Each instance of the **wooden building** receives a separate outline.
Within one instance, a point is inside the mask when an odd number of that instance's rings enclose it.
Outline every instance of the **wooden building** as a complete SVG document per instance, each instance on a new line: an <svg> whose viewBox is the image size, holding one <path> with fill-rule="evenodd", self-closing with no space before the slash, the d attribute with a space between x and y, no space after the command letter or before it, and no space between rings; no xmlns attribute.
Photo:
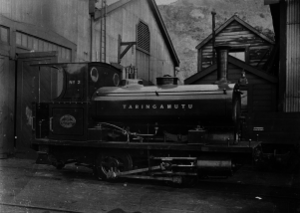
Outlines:
<svg viewBox="0 0 300 213"><path fill-rule="evenodd" d="M247 80L248 80L247 91L244 92L248 93L247 98L248 108L248 112L276 112L276 102L277 96L276 91L278 80L277 78L253 67L238 59L234 57L229 55L228 60L228 71L227 80L231 83L237 83L241 78L242 73L245 72ZM185 84L214 84L217 80L217 64L214 64L202 71L190 77L185 80Z"/></svg>
<svg viewBox="0 0 300 213"><path fill-rule="evenodd" d="M175 67L179 66L179 60L154 0L107 0L105 7L99 9L98 6L105 2L90 0L79 1L75 0L0 0L0 138L0 157L5 157L16 150L17 154L27 155L30 151L32 116L32 109L31 102L36 100L38 95L37 86L38 73L30 65L38 63L59 62L78 62L99 61L109 63L123 70L135 71L134 77L142 78L149 83L155 83L155 77L167 74L173 75Z"/></svg>
<svg viewBox="0 0 300 213"><path fill-rule="evenodd" d="M273 151L279 154L285 153L287 146L292 147L287 154L292 153L298 149L300 140L300 104L299 100L300 94L299 56L300 46L299 23L300 13L300 2L297 0L264 0L266 5L270 5L270 9L272 16L275 34L275 43L261 35L236 17L230 19L234 25L241 24L247 32L247 37L251 35L255 39L244 39L240 32L229 34L230 40L226 36L223 38L219 37L226 28L226 24L232 31L236 27L230 27L229 20L216 31L216 45L224 45L233 46L233 51L237 44L245 47L245 53L239 55L231 54L228 58L228 80L234 83L238 81L240 73L244 71L248 80L248 85L244 88L244 92L247 96L247 107L248 111L244 112L246 117L243 129L245 135L244 139L261 140L265 146L272 147ZM185 83L191 84L214 83L217 78L216 71L217 67L212 61L212 43L211 45L212 34L208 38L197 46L198 52L198 73L185 80ZM252 44L253 41L257 42L257 45ZM270 53L265 50L272 49Z"/></svg>
<svg viewBox="0 0 300 213"><path fill-rule="evenodd" d="M243 61L248 64L257 69L267 70L270 63L270 55L274 47L274 42L263 34L257 31L257 30L241 19L236 15L234 15L224 23L210 35L205 39L198 45L196 47L198 54L197 61L198 59L198 72L200 72L214 63L214 53L213 44L215 46L226 45L231 47L229 54Z"/></svg>
<svg viewBox="0 0 300 213"><path fill-rule="evenodd" d="M248 85L243 87L243 114L246 118L243 127L245 139L256 139L258 136L266 142L274 142L274 138L280 140L284 137L278 137L278 133L275 137L270 137L273 127L271 122L267 125L267 121L263 119L262 123L256 122L256 118L268 118L265 115L273 114L278 112L278 71L275 66L276 58L276 53L278 53L278 49L274 42L237 17L233 16L215 31L215 46L227 46L229 47L227 80L232 83L237 83L244 72L248 81ZM217 79L217 65L213 58L212 43L213 36L210 35L196 47L198 50L198 72L185 80L185 84L208 84L215 83Z"/></svg>
<svg viewBox="0 0 300 213"><path fill-rule="evenodd" d="M215 30L215 35L211 34L199 44L196 48L198 51L198 72L185 80L185 84L210 84L216 82L217 78L216 50L213 46L229 46L228 53L228 74L227 78L230 82L235 83L239 81L243 72L245 72L248 82L248 86L249 90L248 99L250 98L251 107L247 107L250 111L261 112L265 112L276 111L277 77L271 68L273 61L273 55L276 50L274 42L235 15L222 24L219 28Z"/></svg>

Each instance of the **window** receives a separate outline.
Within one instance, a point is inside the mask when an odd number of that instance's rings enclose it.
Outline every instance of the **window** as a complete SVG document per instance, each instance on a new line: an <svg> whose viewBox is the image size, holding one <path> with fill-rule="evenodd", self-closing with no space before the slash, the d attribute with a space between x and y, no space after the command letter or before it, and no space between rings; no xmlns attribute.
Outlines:
<svg viewBox="0 0 300 213"><path fill-rule="evenodd" d="M137 26L137 48L147 53L150 53L150 31L148 25L140 21Z"/></svg>
<svg viewBox="0 0 300 213"><path fill-rule="evenodd" d="M5 43L9 43L9 28L2 26L0 26L0 41Z"/></svg>
<svg viewBox="0 0 300 213"><path fill-rule="evenodd" d="M240 60L245 62L245 51L237 50L230 50L229 55L230 55Z"/></svg>
<svg viewBox="0 0 300 213"><path fill-rule="evenodd" d="M64 59L71 60L71 49L64 47L48 41L20 32L17 32L16 35L16 43L18 47L24 48L28 50L33 50L37 52L57 51L58 53L58 57Z"/></svg>

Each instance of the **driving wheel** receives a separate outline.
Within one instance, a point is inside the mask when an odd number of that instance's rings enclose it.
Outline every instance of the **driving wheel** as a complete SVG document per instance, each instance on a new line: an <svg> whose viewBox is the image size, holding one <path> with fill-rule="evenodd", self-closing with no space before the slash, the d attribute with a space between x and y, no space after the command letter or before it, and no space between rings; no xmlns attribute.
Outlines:
<svg viewBox="0 0 300 213"><path fill-rule="evenodd" d="M96 159L94 171L95 174L98 179L103 180L115 179L117 176L119 172L131 170L133 166L132 161L132 159L130 155L124 152L102 152L100 153L99 153Z"/></svg>

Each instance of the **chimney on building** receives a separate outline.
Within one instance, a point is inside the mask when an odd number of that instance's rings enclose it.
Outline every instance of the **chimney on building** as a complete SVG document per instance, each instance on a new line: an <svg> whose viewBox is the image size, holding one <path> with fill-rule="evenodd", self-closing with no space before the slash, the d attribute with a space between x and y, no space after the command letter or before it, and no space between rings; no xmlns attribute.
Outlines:
<svg viewBox="0 0 300 213"><path fill-rule="evenodd" d="M228 80L228 55L230 48L230 46L221 45L215 47L217 54L217 81L214 83L219 84L226 84L230 83Z"/></svg>

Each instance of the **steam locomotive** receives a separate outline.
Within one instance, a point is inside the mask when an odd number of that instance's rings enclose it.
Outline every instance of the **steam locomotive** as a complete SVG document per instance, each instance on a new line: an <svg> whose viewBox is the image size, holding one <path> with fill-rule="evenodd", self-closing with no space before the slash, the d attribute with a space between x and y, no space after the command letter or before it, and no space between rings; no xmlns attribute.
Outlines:
<svg viewBox="0 0 300 213"><path fill-rule="evenodd" d="M219 79L215 84L203 85L177 85L176 78L168 76L157 78L157 85L145 87L140 79L122 79L120 70L106 63L93 62L87 63L39 64L40 69L51 69L57 76L62 75L63 81L55 87L58 96L48 101L33 103L33 136L32 146L39 154L39 159L47 158L49 163L60 169L69 162L77 162L88 166L92 168L97 178L104 180L113 179L119 177L162 180L180 183L187 179L193 179L203 176L217 175L226 176L230 175L238 165L247 162L252 162L259 153L260 141L241 141L241 91L238 84L232 84L226 81L221 73Z"/></svg>

